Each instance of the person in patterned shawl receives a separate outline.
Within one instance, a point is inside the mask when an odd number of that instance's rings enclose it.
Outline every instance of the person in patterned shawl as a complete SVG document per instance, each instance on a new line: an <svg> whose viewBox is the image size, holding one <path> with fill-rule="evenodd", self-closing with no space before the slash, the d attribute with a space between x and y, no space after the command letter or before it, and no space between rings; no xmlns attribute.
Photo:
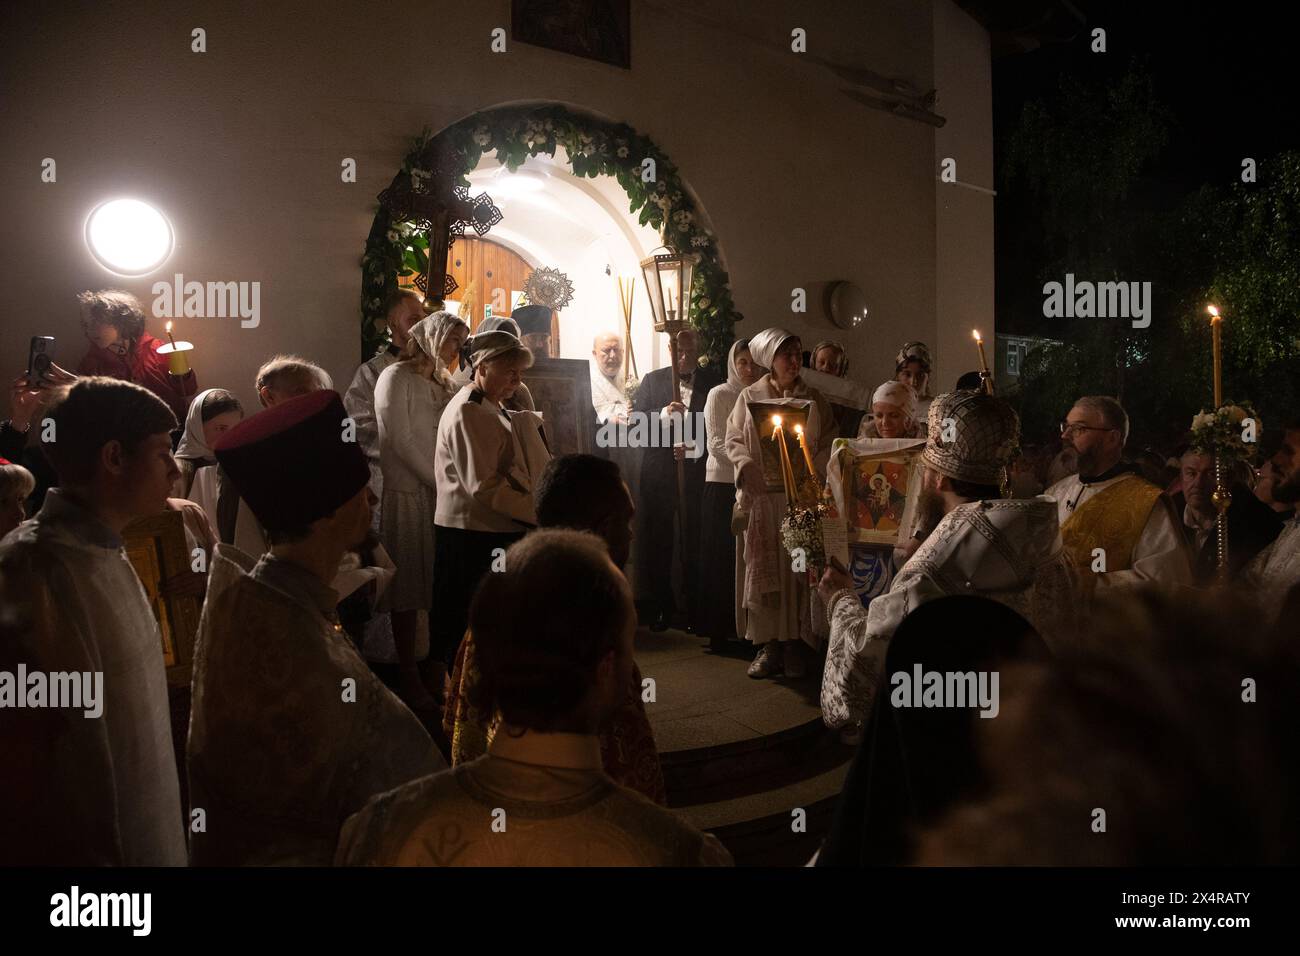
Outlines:
<svg viewBox="0 0 1300 956"><path fill-rule="evenodd" d="M537 515L541 527L562 527L593 532L605 541L614 564L622 570L629 558L635 507L616 463L592 456L574 454L551 459L542 475L537 495ZM662 806L667 800L658 751L641 696L642 675L634 661L632 678L623 704L599 734L603 768L616 783L636 791ZM451 746L451 762L455 767L485 754L498 723L471 704L472 689L478 678L474 635L470 631L460 645L451 677L443 719L443 730Z"/></svg>
<svg viewBox="0 0 1300 956"><path fill-rule="evenodd" d="M1019 418L1005 401L982 393L963 391L937 396L929 410L927 443L920 456L924 465L919 512L935 529L900 570L889 591L863 608L848 575L828 567L819 584L831 630L821 694L824 721L852 739L871 709L888 642L904 617L924 602L949 594L983 595L1009 606L1032 624L1051 648L1069 642L1076 594L1075 574L1063 549L1054 500L1044 496L1022 499L1001 499L998 481L1015 452L1019 434Z"/></svg>

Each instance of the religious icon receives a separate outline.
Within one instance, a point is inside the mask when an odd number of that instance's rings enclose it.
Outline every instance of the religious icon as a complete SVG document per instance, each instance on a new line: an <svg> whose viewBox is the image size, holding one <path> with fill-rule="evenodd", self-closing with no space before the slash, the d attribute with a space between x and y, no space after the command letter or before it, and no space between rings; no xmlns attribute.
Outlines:
<svg viewBox="0 0 1300 956"><path fill-rule="evenodd" d="M896 533L900 527L906 502L906 465L898 462L875 459L863 459L855 463L852 475L856 507L852 514L853 525L860 531L872 531Z"/></svg>
<svg viewBox="0 0 1300 956"><path fill-rule="evenodd" d="M811 401L804 399L751 400L748 405L758 434L765 482L769 493L784 492L788 484L795 489L796 502L808 507L819 499L820 480L809 472L807 461L800 444L797 427L807 431ZM783 455L777 441L784 441L785 451Z"/></svg>
<svg viewBox="0 0 1300 956"><path fill-rule="evenodd" d="M535 365L526 372L525 379L538 411L542 413L547 440L552 456L576 453L591 454L594 448L597 424L592 402L589 364L586 360L570 359L556 359Z"/></svg>
<svg viewBox="0 0 1300 956"><path fill-rule="evenodd" d="M201 599L194 597L169 597L162 594L162 582L191 568L182 515L177 511L168 511L161 514L133 521L123 531L124 549L146 592L162 636L162 651L169 685L188 687L191 676L193 648L199 622Z"/></svg>
<svg viewBox="0 0 1300 956"><path fill-rule="evenodd" d="M871 544L892 547L912 533L921 472L918 455L925 443L923 439L863 439L836 441L828 470L827 489L847 521L849 545Z"/></svg>

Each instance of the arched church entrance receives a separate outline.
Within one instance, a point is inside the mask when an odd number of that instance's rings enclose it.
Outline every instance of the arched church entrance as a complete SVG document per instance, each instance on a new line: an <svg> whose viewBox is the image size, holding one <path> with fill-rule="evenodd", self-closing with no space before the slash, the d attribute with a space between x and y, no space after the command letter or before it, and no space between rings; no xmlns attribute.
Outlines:
<svg viewBox="0 0 1300 956"><path fill-rule="evenodd" d="M475 326L490 307L493 315L511 314L521 289L495 284L468 290L456 277L456 250L473 236L514 252L533 269L554 270L572 285L572 294L555 317L560 346L551 353L558 358L587 358L594 333L608 329L623 331L640 373L667 363L667 347L653 331L638 262L661 246L699 256L692 291L691 321L702 335L702 352L711 363L723 360L740 316L735 312L719 245L704 211L668 156L653 141L630 127L563 104L508 105L473 113L436 134L425 133L415 141L380 203L363 256L362 351L366 358L384 343L383 304L388 292L400 285L453 280L425 293L460 308L470 290L467 319ZM624 317L618 279L637 280L629 315ZM442 240L449 253L445 267L438 259Z"/></svg>

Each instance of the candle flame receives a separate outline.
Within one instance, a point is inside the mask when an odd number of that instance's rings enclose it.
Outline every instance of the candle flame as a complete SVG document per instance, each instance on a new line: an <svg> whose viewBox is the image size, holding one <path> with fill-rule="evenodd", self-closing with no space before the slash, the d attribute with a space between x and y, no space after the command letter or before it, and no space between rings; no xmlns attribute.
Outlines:
<svg viewBox="0 0 1300 956"><path fill-rule="evenodd" d="M797 435L802 435L803 429L801 424L797 424L794 426L794 430Z"/></svg>
<svg viewBox="0 0 1300 956"><path fill-rule="evenodd" d="M1221 317L1218 308L1214 305L1208 305L1207 311L1210 315L1216 319Z"/></svg>
<svg viewBox="0 0 1300 956"><path fill-rule="evenodd" d="M982 339L978 330L973 330L972 334L973 338L976 342L981 342Z"/></svg>
<svg viewBox="0 0 1300 956"><path fill-rule="evenodd" d="M771 420L776 427L780 427L782 423L782 417L778 415L774 415Z"/></svg>
<svg viewBox="0 0 1300 956"><path fill-rule="evenodd" d="M166 332L170 333L173 329L173 325L172 321L168 320L165 324L165 328Z"/></svg>

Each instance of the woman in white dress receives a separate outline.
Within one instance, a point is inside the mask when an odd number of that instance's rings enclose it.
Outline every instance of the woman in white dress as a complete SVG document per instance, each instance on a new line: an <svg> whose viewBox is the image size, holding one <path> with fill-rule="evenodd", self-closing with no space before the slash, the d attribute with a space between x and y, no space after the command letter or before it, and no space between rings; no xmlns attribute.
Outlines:
<svg viewBox="0 0 1300 956"><path fill-rule="evenodd" d="M429 611L433 577L436 494L435 450L439 420L445 407L457 390L448 368L470 332L464 321L449 312L437 312L412 325L400 359L381 373L374 389L383 493L380 530L381 540L396 565L395 575L380 606L390 611L400 675L399 690L404 700L414 709L430 710L438 704L428 687L439 690L442 676L427 669L423 680L416 656L417 627L420 610Z"/></svg>
<svg viewBox="0 0 1300 956"><path fill-rule="evenodd" d="M800 376L802 348L799 338L785 330L773 327L757 334L748 341L753 362L763 373L755 383L741 390L727 423L726 451L735 469L741 509L749 514L744 540L745 576L742 586L742 603L747 616L745 638L760 648L748 672L750 677L763 678L783 671L792 678L806 674L806 651L802 644L815 645L808 574L792 571L791 560L781 545L779 528L786 506L784 491L768 492L763 472L760 439L748 402L777 399L804 399L810 401L806 431L810 456L819 475L824 476L838 427L830 404L818 390L807 385Z"/></svg>

